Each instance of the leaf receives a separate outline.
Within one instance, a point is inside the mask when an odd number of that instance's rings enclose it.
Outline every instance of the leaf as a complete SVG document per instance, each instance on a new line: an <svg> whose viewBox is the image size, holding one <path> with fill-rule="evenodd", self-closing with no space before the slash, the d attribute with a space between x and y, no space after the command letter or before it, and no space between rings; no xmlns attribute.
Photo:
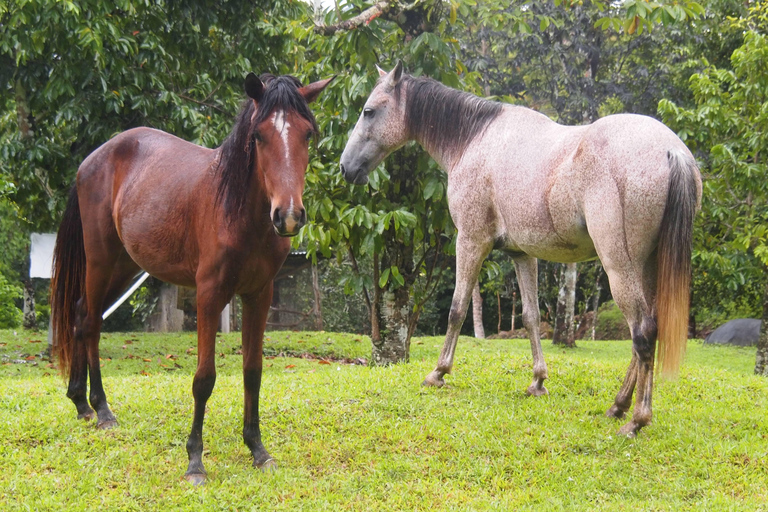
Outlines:
<svg viewBox="0 0 768 512"><path fill-rule="evenodd" d="M327 360L322 359L318 361L318 364L325 365L330 365L331 363L331 362Z"/></svg>
<svg viewBox="0 0 768 512"><path fill-rule="evenodd" d="M294 368L297 366L293 364L290 364L285 366L285 369L289 369Z"/></svg>
<svg viewBox="0 0 768 512"><path fill-rule="evenodd" d="M388 281L390 273L390 268L386 268L382 273L379 280L379 287L383 289L386 285Z"/></svg>

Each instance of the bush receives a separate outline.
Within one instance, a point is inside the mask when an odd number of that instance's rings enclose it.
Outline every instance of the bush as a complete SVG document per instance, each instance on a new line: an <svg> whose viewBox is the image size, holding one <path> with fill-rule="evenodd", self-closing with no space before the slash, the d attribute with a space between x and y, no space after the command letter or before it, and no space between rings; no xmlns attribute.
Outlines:
<svg viewBox="0 0 768 512"><path fill-rule="evenodd" d="M631 335L626 321L622 313L614 301L608 301L599 308L595 336L599 340L624 340L631 339Z"/></svg>
<svg viewBox="0 0 768 512"><path fill-rule="evenodd" d="M21 287L12 284L7 281L4 275L0 274L0 328L13 328L21 325L23 317L23 313L16 305L16 300L23 298L23 292Z"/></svg>

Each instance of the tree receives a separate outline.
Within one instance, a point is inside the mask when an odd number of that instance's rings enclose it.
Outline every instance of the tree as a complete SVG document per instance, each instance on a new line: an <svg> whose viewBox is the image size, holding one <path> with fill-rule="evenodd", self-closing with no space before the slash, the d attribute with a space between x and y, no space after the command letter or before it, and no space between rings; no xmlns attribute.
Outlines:
<svg viewBox="0 0 768 512"><path fill-rule="evenodd" d="M730 70L709 65L703 72L691 76L690 86L696 104L690 108L683 108L669 101L661 101L659 111L665 120L702 159L702 171L705 177L700 227L695 244L694 258L719 272L719 276L727 286L738 286L740 279L749 279L763 283L763 326L768 325L768 167L764 153L768 143L768 42L765 34L768 27L768 2L758 2L751 7L748 18L732 22L734 29L744 33L743 44L732 53ZM768 329L763 327L754 372L768 376Z"/></svg>

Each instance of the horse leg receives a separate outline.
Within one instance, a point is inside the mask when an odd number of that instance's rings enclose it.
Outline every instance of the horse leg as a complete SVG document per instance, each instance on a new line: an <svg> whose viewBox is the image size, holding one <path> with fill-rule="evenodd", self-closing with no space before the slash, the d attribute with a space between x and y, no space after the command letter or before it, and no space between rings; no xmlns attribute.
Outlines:
<svg viewBox="0 0 768 512"><path fill-rule="evenodd" d="M75 334L72 351L69 382L67 393L67 397L70 398L76 407L78 415L78 419L83 419L89 421L95 417L95 412L88 403L87 396L87 387L88 369L86 345L82 336L82 328L86 314L85 296L77 301L76 309L75 328Z"/></svg>
<svg viewBox="0 0 768 512"><path fill-rule="evenodd" d="M243 296L243 318L242 335L243 349L244 413L243 439L253 456L253 466L264 470L276 468L277 464L264 447L261 438L259 422L259 397L262 374L263 338L270 306L272 301L273 286L271 282L260 294Z"/></svg>
<svg viewBox="0 0 768 512"><path fill-rule="evenodd" d="M88 316L90 334L88 338L87 353L88 369L91 387L89 399L98 416L97 427L103 429L114 428L118 423L108 404L103 385L100 367L99 348L100 333L103 320L103 311L113 303L125 289L130 281L136 274L139 268L130 258L128 254L123 250L116 259L114 266L110 268L104 267L93 271L94 279L98 284L88 290L93 290L98 287L97 291L88 294L88 311L94 311L93 315ZM101 287L107 274L110 275L106 290Z"/></svg>
<svg viewBox="0 0 768 512"><path fill-rule="evenodd" d="M606 416L619 419L623 418L630 407L637 379L637 374L638 358L635 350L633 348L632 357L627 372L622 385L616 396L614 403L606 412Z"/></svg>
<svg viewBox="0 0 768 512"><path fill-rule="evenodd" d="M219 283L214 281L201 283L198 279L197 298L198 328L198 361L197 368L193 381L193 396L195 401L192 426L186 446L189 462L184 478L194 485L205 484L206 474L202 461L203 445L202 432L206 403L212 393L216 380L215 357L215 337L219 321L219 317L228 299L222 296Z"/></svg>
<svg viewBox="0 0 768 512"><path fill-rule="evenodd" d="M638 326L632 329L633 343L633 359L637 359L636 379L637 390L636 403L631 420L619 429L619 434L634 437L641 428L651 423L652 415L652 398L654 357L656 345L657 331L656 321L654 317L646 314Z"/></svg>
<svg viewBox="0 0 768 512"><path fill-rule="evenodd" d="M629 408L632 399L633 389L637 388L635 408L631 420L619 430L619 434L634 437L641 428L651 423L652 414L651 401L652 396L654 357L657 333L655 317L650 307L646 296L653 293L652 287L655 280L655 274L647 264L643 270L638 270L635 264L624 261L621 265L618 260L606 258L604 263L614 299L623 313L631 331L633 344L631 361L626 376L613 404L606 414L610 417L622 418Z"/></svg>
<svg viewBox="0 0 768 512"><path fill-rule="evenodd" d="M436 367L425 379L422 385L442 387L445 383L443 377L451 371L456 345L461 328L465 319L471 295L483 262L490 250L490 245L484 246L466 237L462 237L459 232L456 245L456 262L457 266L456 283L449 315L447 332L443 347Z"/></svg>
<svg viewBox="0 0 768 512"><path fill-rule="evenodd" d="M533 361L533 382L527 389L528 394L534 396L542 396L548 393L543 384L544 380L548 378L547 369L540 342L540 313L538 303L538 259L528 256L514 258L516 273L521 295L523 324L529 334Z"/></svg>

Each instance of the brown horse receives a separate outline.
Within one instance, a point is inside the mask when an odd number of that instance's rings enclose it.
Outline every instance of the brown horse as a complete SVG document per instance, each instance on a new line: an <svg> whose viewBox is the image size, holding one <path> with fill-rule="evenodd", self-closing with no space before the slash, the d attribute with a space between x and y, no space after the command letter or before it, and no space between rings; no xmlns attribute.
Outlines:
<svg viewBox="0 0 768 512"><path fill-rule="evenodd" d="M99 428L109 428L118 424L107 403L100 372L99 343L103 312L122 292L141 269L166 282L197 288L198 362L193 384L195 403L193 421L187 444L189 463L185 478L196 485L204 482L202 429L206 403L215 384L215 336L221 311L236 293L243 298L242 346L245 404L243 438L252 453L255 467L266 468L275 464L261 442L258 405L262 368L263 335L273 292L273 280L290 250L289 236L296 235L306 219L302 201L309 142L318 130L309 106L332 79L316 82L303 87L294 77L248 74L244 87L248 96L231 133L218 150L204 148L151 128L137 128L121 133L94 151L81 163L56 240L51 297L55 346L62 374L69 377L68 397L75 403L79 418L92 419L95 411ZM90 395L86 396L88 375L91 383Z"/></svg>
<svg viewBox="0 0 768 512"><path fill-rule="evenodd" d="M638 390L633 417L619 432L632 436L650 422L655 347L658 333L660 363L664 373L675 373L686 345L693 218L701 196L701 179L693 157L681 140L664 125L646 116L613 114L587 126L561 126L540 113L525 108L488 101L449 88L433 80L403 75L400 63L391 73L380 72L380 81L369 97L341 158L341 171L348 182L365 183L368 175L388 154L410 140L417 140L448 173L448 207L457 228L456 255L456 283L445 342L436 369L425 378L424 385L441 386L452 367L456 343L483 260L494 247L508 252L514 260L523 303L523 321L531 340L534 379L527 392L535 396L546 394L547 369L540 345L537 279L537 258L561 262L577 262L599 257L609 278L612 294L630 326L633 342L632 358L623 385L607 415L621 419L629 409L635 386Z"/></svg>

